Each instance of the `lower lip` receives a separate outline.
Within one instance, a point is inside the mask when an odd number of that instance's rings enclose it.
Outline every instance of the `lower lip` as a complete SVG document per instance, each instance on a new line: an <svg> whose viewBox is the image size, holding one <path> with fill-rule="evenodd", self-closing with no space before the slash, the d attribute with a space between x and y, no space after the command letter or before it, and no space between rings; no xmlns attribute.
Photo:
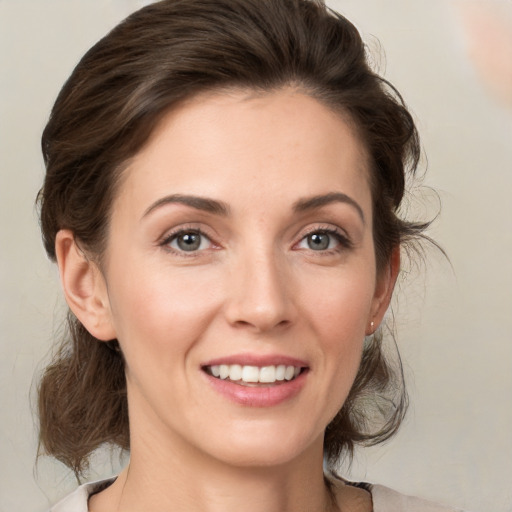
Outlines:
<svg viewBox="0 0 512 512"><path fill-rule="evenodd" d="M246 386L235 383L231 381L219 379L205 373L204 374L213 389L231 401L244 406L257 407L269 407L278 405L291 399L297 395L303 387L306 381L307 371L303 371L301 374L291 381L283 381L277 385L255 386Z"/></svg>

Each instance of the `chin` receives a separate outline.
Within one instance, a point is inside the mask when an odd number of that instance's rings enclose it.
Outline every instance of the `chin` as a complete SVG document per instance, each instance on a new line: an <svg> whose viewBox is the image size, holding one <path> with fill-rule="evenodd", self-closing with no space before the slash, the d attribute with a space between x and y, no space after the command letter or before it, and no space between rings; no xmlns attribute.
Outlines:
<svg viewBox="0 0 512 512"><path fill-rule="evenodd" d="M303 431L294 432L289 429L275 428L262 428L256 430L249 428L244 431L226 432L226 436L222 439L218 437L216 443L207 447L211 454L218 460L232 466L250 468L280 466L285 465L318 451L319 461L323 456L323 432L319 435L308 435Z"/></svg>

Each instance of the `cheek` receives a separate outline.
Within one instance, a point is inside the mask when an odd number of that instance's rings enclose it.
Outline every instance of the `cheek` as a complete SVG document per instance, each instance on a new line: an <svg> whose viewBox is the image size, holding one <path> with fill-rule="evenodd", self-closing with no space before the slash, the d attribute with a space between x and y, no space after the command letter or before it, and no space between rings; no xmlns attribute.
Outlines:
<svg viewBox="0 0 512 512"><path fill-rule="evenodd" d="M143 357L160 359L166 353L186 352L199 338L218 308L219 294L210 282L215 280L214 275L205 280L201 273L181 272L171 269L160 268L156 271L147 265L133 265L132 271L123 276L113 272L112 279L115 295L111 297L111 306L117 335L129 363L129 355L136 352L138 358L144 351ZM164 361L170 358L164 356Z"/></svg>
<svg viewBox="0 0 512 512"><path fill-rule="evenodd" d="M341 271L337 274L327 276L322 280L318 280L305 285L311 292L302 294L303 298L303 307L311 312L311 317L317 329L322 331L330 339L337 340L339 344L343 345L343 340L351 340L354 336L363 340L372 305L375 285L371 272L360 272Z"/></svg>
<svg viewBox="0 0 512 512"><path fill-rule="evenodd" d="M331 276L331 280L324 280L323 293L318 293L319 287L313 289L318 291L310 295L308 299L308 306L303 306L310 311L310 326L319 342L318 348L322 353L324 382L326 399L329 403L327 408L331 417L337 412L348 394L357 373L360 363L367 324L372 304L374 285L371 272L359 274L359 279L354 278L355 274ZM334 394L332 390L339 390Z"/></svg>

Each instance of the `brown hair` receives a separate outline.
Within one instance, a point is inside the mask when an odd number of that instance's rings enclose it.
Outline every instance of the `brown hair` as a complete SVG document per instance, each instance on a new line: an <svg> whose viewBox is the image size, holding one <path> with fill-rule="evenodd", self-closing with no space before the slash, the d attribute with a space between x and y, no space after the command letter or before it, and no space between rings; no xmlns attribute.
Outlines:
<svg viewBox="0 0 512 512"><path fill-rule="evenodd" d="M414 174L419 158L419 142L413 121L396 89L370 69L363 42L356 28L344 17L330 10L320 0L163 0L135 12L89 50L76 67L59 94L41 140L47 174L39 196L41 228L46 252L55 261L55 238L59 229L70 229L83 250L100 258L108 235L110 208L124 164L143 147L159 120L177 103L204 91L234 87L269 91L292 84L336 111L349 115L370 154L376 257L379 270L388 263L393 248L420 236L426 224L405 222L398 217L407 172ZM69 313L69 332L41 380L39 391L40 451L53 455L79 474L86 468L89 454L105 442L129 449L129 431L123 358L114 341L107 343L98 341ZM388 363L383 353L381 332L366 342L361 365L348 399L326 430L325 453L331 465L343 454L351 454L355 443L374 444L393 436L402 421L407 403L400 360L395 366Z"/></svg>

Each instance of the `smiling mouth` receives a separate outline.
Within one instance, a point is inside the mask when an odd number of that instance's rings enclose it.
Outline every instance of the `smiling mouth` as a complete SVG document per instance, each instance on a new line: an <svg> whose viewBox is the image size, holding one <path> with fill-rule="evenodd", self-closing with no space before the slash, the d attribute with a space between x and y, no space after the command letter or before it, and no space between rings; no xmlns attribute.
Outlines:
<svg viewBox="0 0 512 512"><path fill-rule="evenodd" d="M269 386L277 384L281 384L292 381L307 369L306 368L297 366L287 365L275 365L261 367L248 365L244 366L236 364L230 365L220 365L203 366L203 370L209 375L215 378L228 381L245 386Z"/></svg>

